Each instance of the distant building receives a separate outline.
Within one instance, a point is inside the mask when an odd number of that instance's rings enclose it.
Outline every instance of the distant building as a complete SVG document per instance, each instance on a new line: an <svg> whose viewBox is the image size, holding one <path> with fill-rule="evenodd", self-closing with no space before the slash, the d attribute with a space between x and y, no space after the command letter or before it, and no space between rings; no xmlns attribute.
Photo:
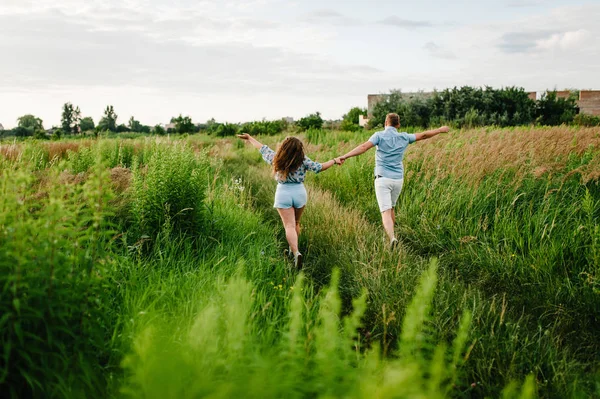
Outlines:
<svg viewBox="0 0 600 399"><path fill-rule="evenodd" d="M281 119L285 120L284 121L290 124L294 123L294 118L292 117L285 117Z"/></svg>
<svg viewBox="0 0 600 399"><path fill-rule="evenodd" d="M600 90L587 90L585 91L580 91L579 99L578 103L581 113L589 114L591 115L600 116Z"/></svg>
<svg viewBox="0 0 600 399"><path fill-rule="evenodd" d="M556 95L558 99L559 98L567 99L570 97L571 93L569 90L564 90L562 91L556 91Z"/></svg>
<svg viewBox="0 0 600 399"><path fill-rule="evenodd" d="M600 90L581 90L577 101L577 105L580 113L592 115L596 116L600 116ZM561 98L568 99L571 95L571 91L567 90L561 91L556 91L557 98Z"/></svg>
<svg viewBox="0 0 600 399"><path fill-rule="evenodd" d="M359 126L364 127L368 124L369 120L366 116L362 115L359 115Z"/></svg>
<svg viewBox="0 0 600 399"><path fill-rule="evenodd" d="M164 126L165 130L168 131L169 129L173 129L173 131L176 127L176 124L174 123L169 123Z"/></svg>

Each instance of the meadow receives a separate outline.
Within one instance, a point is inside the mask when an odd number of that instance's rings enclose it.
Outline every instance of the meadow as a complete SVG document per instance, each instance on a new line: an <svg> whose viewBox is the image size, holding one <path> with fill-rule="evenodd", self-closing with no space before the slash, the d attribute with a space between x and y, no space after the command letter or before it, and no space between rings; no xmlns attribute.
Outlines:
<svg viewBox="0 0 600 399"><path fill-rule="evenodd" d="M249 397L435 398L440 397L600 398L600 132L597 128L561 127L484 128L460 130L409 147L405 164L407 176L396 215L401 247L392 253L385 244L373 190L373 152L307 179L310 201L303 218L300 245L306 260L302 274L293 269L282 253L287 246L279 218L272 205L275 182L258 152L235 138L216 138L205 135L4 142L0 145L0 259L2 295L0 301L0 391L7 397L129 397L136 398ZM368 139L370 133L311 130L300 135L312 160L325 161ZM257 137L274 148L284 135Z"/></svg>

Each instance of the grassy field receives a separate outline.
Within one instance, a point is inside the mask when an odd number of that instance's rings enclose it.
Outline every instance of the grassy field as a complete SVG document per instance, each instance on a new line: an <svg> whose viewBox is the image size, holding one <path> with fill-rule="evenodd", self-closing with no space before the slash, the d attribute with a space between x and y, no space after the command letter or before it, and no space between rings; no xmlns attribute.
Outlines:
<svg viewBox="0 0 600 399"><path fill-rule="evenodd" d="M282 253L287 246L279 218L272 205L275 182L258 152L235 139L215 139L197 134L191 137L8 142L0 145L0 232L1 326L0 389L8 397L359 397L514 397L583 398L600 396L600 183L600 130L561 127L464 130L413 145L407 150L405 187L399 203L397 230L403 244L395 253L386 249L373 190L372 152L308 179L309 204L303 218L300 246L306 258L303 274L293 271ZM369 133L310 131L301 135L311 159L325 161L368 139ZM286 136L258 137L274 147Z"/></svg>

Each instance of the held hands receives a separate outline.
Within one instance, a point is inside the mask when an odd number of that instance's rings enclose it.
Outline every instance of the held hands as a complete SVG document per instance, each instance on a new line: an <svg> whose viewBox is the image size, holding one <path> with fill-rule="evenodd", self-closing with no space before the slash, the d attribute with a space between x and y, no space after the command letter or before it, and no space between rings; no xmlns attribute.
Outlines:
<svg viewBox="0 0 600 399"><path fill-rule="evenodd" d="M339 158L334 158L334 163L337 165L342 166L345 161L345 159L341 157L337 157Z"/></svg>
<svg viewBox="0 0 600 399"><path fill-rule="evenodd" d="M448 133L450 129L449 128L448 126L443 126L437 129L439 133Z"/></svg>
<svg viewBox="0 0 600 399"><path fill-rule="evenodd" d="M245 133L246 134L241 134L237 135L237 137L243 140L247 140L246 141L250 139L252 137L249 134Z"/></svg>

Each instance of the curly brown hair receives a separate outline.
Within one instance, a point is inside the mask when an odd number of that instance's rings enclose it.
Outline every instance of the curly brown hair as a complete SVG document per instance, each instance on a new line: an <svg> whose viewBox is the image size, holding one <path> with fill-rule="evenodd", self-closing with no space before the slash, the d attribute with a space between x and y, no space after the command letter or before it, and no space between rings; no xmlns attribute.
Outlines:
<svg viewBox="0 0 600 399"><path fill-rule="evenodd" d="M273 169L274 173L279 174L278 177L283 180L286 180L289 174L297 170L302 164L305 157L303 144L297 137L288 137L283 142L276 153L273 162Z"/></svg>

